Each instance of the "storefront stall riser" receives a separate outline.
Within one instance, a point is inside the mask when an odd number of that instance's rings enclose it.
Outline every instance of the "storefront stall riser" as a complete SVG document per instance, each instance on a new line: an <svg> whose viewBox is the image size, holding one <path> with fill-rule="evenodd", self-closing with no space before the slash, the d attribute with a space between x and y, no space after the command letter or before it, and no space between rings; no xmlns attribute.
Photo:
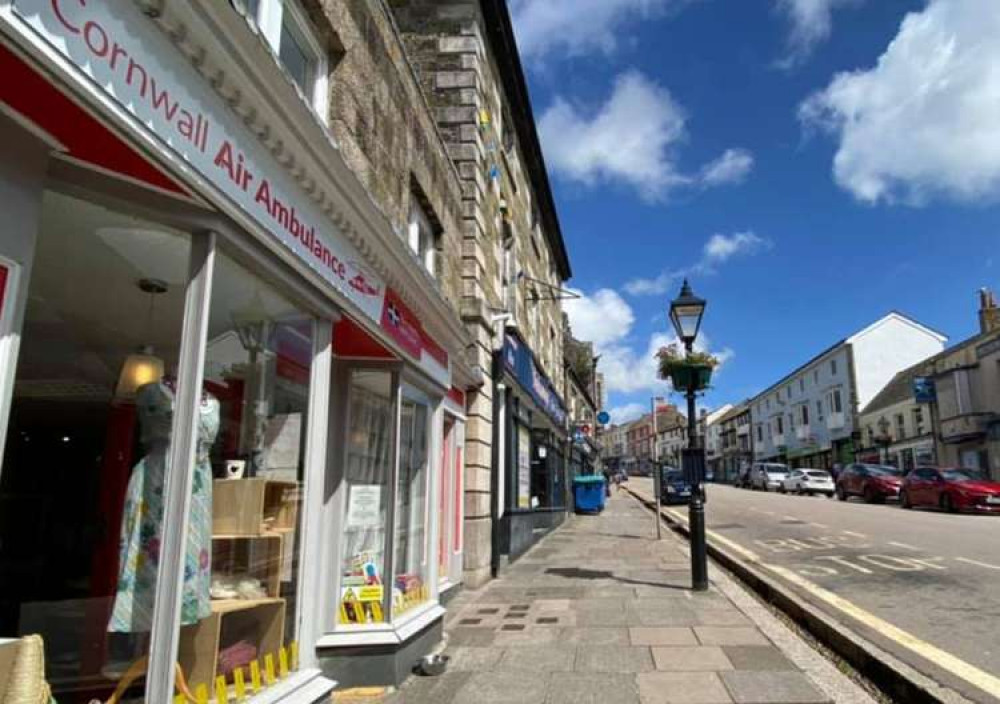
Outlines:
<svg viewBox="0 0 1000 704"><path fill-rule="evenodd" d="M12 146L0 164L0 197L10 220L0 243L5 279L0 325L4 377L0 378L0 423L7 457L30 457L6 429L22 422L27 388L36 399L57 398L29 374L42 357L18 352L43 342L25 326L41 320L28 299L61 304L77 326L66 333L100 335L117 328L88 323L79 328L73 310L114 315L119 333L105 338L101 373L92 378L54 357L64 380L85 379L88 403L107 403L115 392L114 375L134 342L155 342L169 377L161 383L161 397L173 399L167 435L161 525L190 526L207 508L192 499L205 485L202 456L218 471L283 472L297 485L288 523L265 518L245 533L212 536L232 544L280 542L284 557L253 588L271 588L260 611L284 616L271 627L270 645L255 642L265 687L262 701L314 701L332 684L320 676L316 650L322 630L335 628L336 581L324 579L324 568L333 569L325 528L335 509L328 501L328 429L338 421L329 415L334 354L332 327L349 316L410 375L442 394L448 389L448 363L439 346L425 340L418 356L387 324L386 288L348 241L328 218L330 207L320 210L246 128L154 24L131 3L19 1L0 5L0 28L10 48L0 47L7 77L28 68L35 91L19 80L16 91L1 93L3 144ZM149 657L144 686L141 679L129 693L151 702L169 701L175 689L175 652L184 660L186 636L179 627L192 595L187 570L209 570L209 561L190 567L191 527L186 531L162 531L151 555L157 567L147 591L152 608L146 638L132 638L128 647ZM56 217L76 217L67 206L106 220L91 251L117 252L98 261L122 282L169 268L163 301L147 303L141 293L113 287L82 259L52 258L63 229ZM89 645L75 656L76 665L97 664L57 683L61 703L109 690L123 675ZM106 434L134 459L120 462L116 471L140 475L124 432L132 433L126 403L108 407L127 420ZM412 618L391 623L396 641L406 644L429 639L435 623ZM436 410L430 438L430 465L422 484L426 496L436 496L441 418ZM290 391L298 400L297 442L287 443L274 414L290 408ZM294 334L305 343L300 363L282 366L281 335ZM78 438L67 432L62 456L78 467L84 455L70 453ZM134 436L148 457L153 439L148 424ZM0 475L8 491L19 474L6 459ZM428 602L437 599L436 560L430 560ZM431 511L422 530L436 545L438 522ZM66 285L81 287L91 296L54 297ZM290 461L285 470L266 459L279 456L278 443ZM16 438L22 445L41 437L37 426ZM165 245L148 256L151 232ZM114 296L101 306L83 304L101 296ZM48 642L67 646L57 628ZM51 577L46 585L50 600L58 583ZM287 333L272 335L278 319Z"/></svg>

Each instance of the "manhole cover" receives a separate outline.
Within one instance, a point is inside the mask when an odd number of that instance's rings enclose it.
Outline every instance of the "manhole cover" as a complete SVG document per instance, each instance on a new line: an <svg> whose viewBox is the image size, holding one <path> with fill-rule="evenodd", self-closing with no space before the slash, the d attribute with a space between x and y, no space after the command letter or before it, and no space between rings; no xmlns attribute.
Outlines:
<svg viewBox="0 0 1000 704"><path fill-rule="evenodd" d="M728 524L722 524L709 526L714 530L737 529L742 529L746 527L742 524L734 523L730 523Z"/></svg>
<svg viewBox="0 0 1000 704"><path fill-rule="evenodd" d="M790 519L788 520L784 520L780 521L781 524L786 525L807 525L806 521L796 519L792 520Z"/></svg>

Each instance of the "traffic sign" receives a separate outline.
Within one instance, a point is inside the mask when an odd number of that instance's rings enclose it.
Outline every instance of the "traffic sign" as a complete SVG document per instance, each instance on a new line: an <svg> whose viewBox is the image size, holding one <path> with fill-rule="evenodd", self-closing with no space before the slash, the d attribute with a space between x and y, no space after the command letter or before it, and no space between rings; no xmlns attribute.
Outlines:
<svg viewBox="0 0 1000 704"><path fill-rule="evenodd" d="M598 422L602 425L606 425L611 421L610 414L606 411L602 411L597 414L597 418Z"/></svg>

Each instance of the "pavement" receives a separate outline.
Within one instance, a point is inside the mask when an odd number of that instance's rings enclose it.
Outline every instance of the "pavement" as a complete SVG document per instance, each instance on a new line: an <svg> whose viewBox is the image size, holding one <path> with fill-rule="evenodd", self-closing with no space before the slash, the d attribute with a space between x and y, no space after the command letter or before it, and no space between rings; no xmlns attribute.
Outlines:
<svg viewBox="0 0 1000 704"><path fill-rule="evenodd" d="M1000 702L1000 590L996 589L1000 575L1000 516L955 515L932 510L905 510L894 504L867 504L858 498L843 502L822 497L804 497L751 491L709 484L706 519L709 542L755 566L770 578L785 585L795 596L819 609L942 688L968 700L993 704ZM651 496L651 480L633 479L629 485L640 493ZM669 507L665 511L682 524L686 519L685 507Z"/></svg>
<svg viewBox="0 0 1000 704"><path fill-rule="evenodd" d="M657 541L653 515L624 491L610 498L607 509L598 516L573 516L481 590L467 590L447 605L445 654L451 656L447 672L437 677L412 677L385 701L409 704L818 704L828 702L868 704L872 699L717 568L711 567L708 592L691 592L689 559L685 544L666 527Z"/></svg>

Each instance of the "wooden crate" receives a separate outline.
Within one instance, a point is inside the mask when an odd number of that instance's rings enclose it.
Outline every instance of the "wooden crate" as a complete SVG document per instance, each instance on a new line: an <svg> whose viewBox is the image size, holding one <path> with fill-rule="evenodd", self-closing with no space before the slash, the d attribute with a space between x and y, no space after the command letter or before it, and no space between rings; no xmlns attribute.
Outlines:
<svg viewBox="0 0 1000 704"><path fill-rule="evenodd" d="M178 660L186 676L192 691L204 683L210 692L214 692L214 684L218 669L218 655L221 650L245 639L257 648L257 657L263 669L264 655L271 653L277 662L279 650L283 645L286 611L286 601L278 597L256 600L213 600L211 615L199 622L181 628L178 655Z"/></svg>
<svg viewBox="0 0 1000 704"><path fill-rule="evenodd" d="M269 597L279 597L282 569L284 562L285 533L267 533L260 535L251 536L237 535L212 535L212 575L243 576L259 579Z"/></svg>
<svg viewBox="0 0 1000 704"><path fill-rule="evenodd" d="M214 480L213 485L213 535L259 535L266 531L295 530L300 496L299 487L295 482L276 481L262 478Z"/></svg>

